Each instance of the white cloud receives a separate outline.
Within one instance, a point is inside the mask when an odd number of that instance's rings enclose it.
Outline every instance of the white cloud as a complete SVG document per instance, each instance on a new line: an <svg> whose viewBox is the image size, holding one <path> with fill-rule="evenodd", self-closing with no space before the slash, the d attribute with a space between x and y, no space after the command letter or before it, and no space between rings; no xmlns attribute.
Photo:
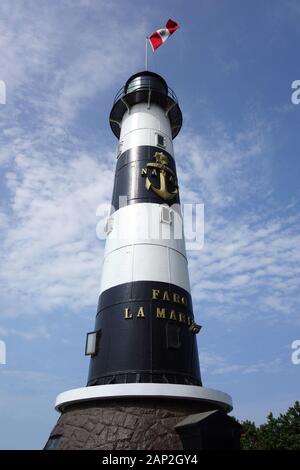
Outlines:
<svg viewBox="0 0 300 470"><path fill-rule="evenodd" d="M32 1L24 2L16 0L13 5L9 2L0 2L0 31L2 39L2 54L0 58L1 79L6 81L8 89L7 105L1 108L3 119L0 123L0 162L3 166L3 187L0 211L0 235L3 245L0 274L2 297L1 315L12 316L52 311L61 306L72 311L96 304L101 267L103 245L96 239L95 230L98 221L95 214L98 204L110 201L114 174L115 156L106 142L91 134L87 140L74 134L71 121L80 116L86 101L100 96L110 88L111 100L118 86L136 67L143 54L134 46L140 36L143 44L145 24L131 5L109 4L103 1L92 2L66 1L56 4ZM131 23L124 22L124 16L131 13Z"/></svg>
<svg viewBox="0 0 300 470"><path fill-rule="evenodd" d="M53 86L67 84L63 92L77 99L82 94L91 95L119 80L120 74L123 74L133 66L138 58L138 49L132 47L137 38L143 38L146 28L145 21L136 12L133 6L119 2L110 3L103 0L99 0L85 4L77 0L59 2L55 4L43 1L38 3L34 0L29 0L25 3L21 0L2 1L0 7L1 56L0 61L1 79L5 80L9 89L21 94L25 91L20 88L26 86L35 94L43 84L52 92ZM131 23L124 21L125 14L131 14ZM136 34L131 34L134 28Z"/></svg>
<svg viewBox="0 0 300 470"><path fill-rule="evenodd" d="M207 375L221 375L238 373L243 375L247 374L268 373L274 373L279 372L282 365L282 360L280 357L275 359L271 361L266 361L260 360L253 364L248 364L232 363L225 357L215 353L206 351L202 351L200 355L200 361L202 373L204 372Z"/></svg>
<svg viewBox="0 0 300 470"><path fill-rule="evenodd" d="M23 394L26 389L36 387L37 385L41 388L52 382L57 381L57 377L49 374L42 371L30 370L25 370L9 369L5 368L1 371L3 376L6 379L7 383L10 378L14 381L21 381L23 388L22 390Z"/></svg>
<svg viewBox="0 0 300 470"><path fill-rule="evenodd" d="M256 127L242 130L235 135L229 136L222 126L217 128L207 137L187 132L175 144L181 193L183 202L205 203L205 233L204 248L200 251L188 252L193 298L196 308L202 312L201 316L216 316L226 321L238 321L250 315L257 318L278 319L283 316L292 321L299 321L298 311L300 299L299 264L300 256L298 247L300 242L299 228L300 222L294 205L278 206L271 200L270 161L268 155L272 149L269 144L268 129L264 135L263 130L268 128L259 122Z"/></svg>
<svg viewBox="0 0 300 470"><path fill-rule="evenodd" d="M248 218L244 215L230 220L215 215L215 220L209 220L206 225L206 237L203 251L189 253L191 278L194 292L194 301L205 304L204 315L215 315L231 321L242 319L246 316L281 318L282 313L293 321L299 320L298 309L300 299L299 288L300 259L299 248L300 239L299 230L299 222L287 214L279 219L271 213L264 217L259 215Z"/></svg>
<svg viewBox="0 0 300 470"><path fill-rule="evenodd" d="M49 338L49 334L45 327L44 326L40 326L38 327L32 328L28 331L29 330L22 330L14 328L6 328L0 327L0 337L3 338L14 336L19 337L25 340L26 341L31 341L37 339L41 339L41 338L45 339Z"/></svg>
<svg viewBox="0 0 300 470"><path fill-rule="evenodd" d="M3 243L4 249L1 256L1 271L0 275L3 305L2 314L15 315L48 311L63 305L72 310L76 310L96 302L101 266L103 244L96 237L95 229L97 221L95 213L98 203L105 201L109 204L112 190L114 157L112 153L105 153L106 157L98 161L93 154L88 155L78 150L67 160L35 152L16 157L13 168L6 175L8 187L11 195L9 209L9 223L3 235L4 239Z"/></svg>
<svg viewBox="0 0 300 470"><path fill-rule="evenodd" d="M234 135L230 135L224 126L217 124L205 135L197 134L186 129L175 141L175 146L182 199L185 202L204 202L215 211L247 202L254 196L259 189L263 189L265 194L269 189L269 161L265 153L269 145L267 127L257 122L255 126L246 127Z"/></svg>
<svg viewBox="0 0 300 470"><path fill-rule="evenodd" d="M120 23L113 18L109 23L102 20L99 25L96 37L89 32L81 35L80 40L80 49L75 51L73 59L63 72L60 73L55 84L54 91L58 96L57 103L58 109L65 119L72 117L79 107L84 101L105 90L113 84L120 84L127 74L130 74L136 68L136 64L138 60L138 54L135 45L138 37L143 37L144 26L143 22L135 26L135 34L132 34L132 29L124 27L120 28Z"/></svg>
<svg viewBox="0 0 300 470"><path fill-rule="evenodd" d="M0 7L0 22L1 48L0 63L1 79L5 81L7 88L7 104L1 107L0 133L0 164L6 163L34 143L38 143L42 147L41 133L46 144L50 137L57 136L60 144L72 133L71 126L84 110L86 104L91 105L91 100L96 101L94 112L98 109L99 115L103 114L103 110L97 108L101 102L100 97L110 88L111 98L128 75L141 66L143 55L135 44L140 40L143 45L147 22L139 20L141 12L137 13L133 6L116 3L112 4L102 1L93 2L67 1L56 3L30 1L26 2L15 0L14 2L2 1ZM131 23L123 22L126 15L131 16ZM53 154L59 150L58 142L52 149ZM82 121L77 123L80 131Z"/></svg>

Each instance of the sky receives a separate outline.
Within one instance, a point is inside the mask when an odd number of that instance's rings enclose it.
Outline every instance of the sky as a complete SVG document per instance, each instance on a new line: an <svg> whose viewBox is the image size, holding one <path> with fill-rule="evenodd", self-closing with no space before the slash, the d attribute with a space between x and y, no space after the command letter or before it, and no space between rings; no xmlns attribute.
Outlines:
<svg viewBox="0 0 300 470"><path fill-rule="evenodd" d="M108 118L114 96L131 74L144 69L145 36L164 25L170 17L182 26L155 54L149 51L149 69L162 75L177 94L183 114L183 127L174 144L182 203L203 203L205 208L205 241L203 250L187 252L196 320L204 327L197 336L203 385L230 393L234 404L233 415L241 420L250 419L258 424L264 422L269 412L282 413L299 398L300 366L291 363L292 342L300 338L300 321L299 144L300 106L292 103L292 82L299 79L300 5L298 0L201 0L195 1L63 0L59 2L27 0L2 0L0 4L0 79L6 84L6 104L0 104L0 293L0 340L6 343L6 364L0 364L0 449L42 449L59 415L53 408L57 393L86 385L89 359L84 356L85 333L93 330L99 289L104 242L96 237L97 207L110 202L116 158L116 140L109 127Z"/></svg>

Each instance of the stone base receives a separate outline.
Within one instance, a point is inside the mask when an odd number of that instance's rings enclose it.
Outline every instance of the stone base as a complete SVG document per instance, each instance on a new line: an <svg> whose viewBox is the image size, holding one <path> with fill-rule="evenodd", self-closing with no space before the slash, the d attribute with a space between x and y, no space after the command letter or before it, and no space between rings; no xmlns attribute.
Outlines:
<svg viewBox="0 0 300 470"><path fill-rule="evenodd" d="M95 400L91 402L81 402L65 407L46 444L46 448L61 450L93 449L98 450L183 450L182 443L175 429L175 425L191 414L212 410L216 408L213 404L196 401L154 398L138 398L132 399L128 398L120 399Z"/></svg>

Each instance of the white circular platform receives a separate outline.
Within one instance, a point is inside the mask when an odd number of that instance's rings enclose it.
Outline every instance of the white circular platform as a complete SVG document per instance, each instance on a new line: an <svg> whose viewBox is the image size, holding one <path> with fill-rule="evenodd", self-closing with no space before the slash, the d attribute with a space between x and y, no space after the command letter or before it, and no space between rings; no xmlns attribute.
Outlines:
<svg viewBox="0 0 300 470"><path fill-rule="evenodd" d="M214 404L218 407L223 409L227 412L231 411L233 407L231 398L228 394L212 389L205 388L200 386L171 384L149 383L130 383L126 384L113 384L93 386L79 388L67 391L60 394L56 397L55 408L58 411L62 411L65 406L80 402L112 398L137 397L155 397L193 400L197 400Z"/></svg>

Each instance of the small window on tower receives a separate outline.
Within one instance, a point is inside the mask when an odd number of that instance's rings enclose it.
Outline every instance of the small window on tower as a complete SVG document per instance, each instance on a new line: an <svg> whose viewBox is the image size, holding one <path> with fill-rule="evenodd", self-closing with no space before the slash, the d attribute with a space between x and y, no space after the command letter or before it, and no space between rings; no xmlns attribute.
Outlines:
<svg viewBox="0 0 300 470"><path fill-rule="evenodd" d="M160 134L156 134L156 145L160 147L165 148L166 144L165 143L165 138L164 136Z"/></svg>
<svg viewBox="0 0 300 470"><path fill-rule="evenodd" d="M123 145L123 141L119 141L117 148L117 158L119 158L121 156L122 152Z"/></svg>
<svg viewBox="0 0 300 470"><path fill-rule="evenodd" d="M168 206L162 205L160 207L160 221L165 223L170 224L172 223L171 213L171 209Z"/></svg>
<svg viewBox="0 0 300 470"><path fill-rule="evenodd" d="M112 232L113 228L113 218L111 217L110 216L107 220L106 225L105 223L105 227L104 229L106 234L108 235Z"/></svg>
<svg viewBox="0 0 300 470"><path fill-rule="evenodd" d="M170 349L180 349L181 345L180 336L180 327L175 324L171 323L167 323L166 328L166 332L167 348Z"/></svg>
<svg viewBox="0 0 300 470"><path fill-rule="evenodd" d="M97 330L99 331L95 331L87 333L86 344L85 351L85 355L89 355L92 356L96 355L99 349L99 345L100 339L101 330Z"/></svg>

